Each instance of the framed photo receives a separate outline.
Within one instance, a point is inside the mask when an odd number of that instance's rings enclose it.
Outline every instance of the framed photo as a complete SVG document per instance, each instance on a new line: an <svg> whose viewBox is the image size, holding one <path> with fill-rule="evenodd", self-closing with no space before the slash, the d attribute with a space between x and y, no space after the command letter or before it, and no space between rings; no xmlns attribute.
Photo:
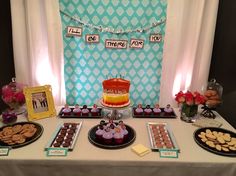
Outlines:
<svg viewBox="0 0 236 176"><path fill-rule="evenodd" d="M24 88L24 94L26 99L26 103L28 114L28 119L29 121L34 120L56 116L56 111L52 94L52 90L50 85L46 85L44 86L30 87Z"/></svg>

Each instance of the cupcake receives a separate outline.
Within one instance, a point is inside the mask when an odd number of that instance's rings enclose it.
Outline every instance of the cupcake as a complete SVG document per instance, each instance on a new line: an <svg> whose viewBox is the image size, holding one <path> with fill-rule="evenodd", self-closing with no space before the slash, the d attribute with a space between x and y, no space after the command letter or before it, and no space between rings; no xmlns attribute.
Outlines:
<svg viewBox="0 0 236 176"><path fill-rule="evenodd" d="M147 105L145 109L144 108L144 112L146 115L150 115L152 112L152 108L151 110L150 105Z"/></svg>
<svg viewBox="0 0 236 176"><path fill-rule="evenodd" d="M71 110L69 106L67 105L69 104L66 104L63 109L62 112L64 115L70 115L71 114Z"/></svg>
<svg viewBox="0 0 236 176"><path fill-rule="evenodd" d="M88 116L89 115L89 111L86 104L85 106L84 104L82 111L82 115L84 116Z"/></svg>
<svg viewBox="0 0 236 176"><path fill-rule="evenodd" d="M98 127L97 131L95 133L96 139L101 140L103 137L104 131L105 133L103 125L100 124Z"/></svg>
<svg viewBox="0 0 236 176"><path fill-rule="evenodd" d="M135 114L140 115L144 112L143 111L142 104L138 104L137 108L135 110Z"/></svg>
<svg viewBox="0 0 236 176"><path fill-rule="evenodd" d="M171 104L167 104L165 108L164 109L165 115L169 115L172 114L173 110L170 105Z"/></svg>
<svg viewBox="0 0 236 176"><path fill-rule="evenodd" d="M126 128L125 123L124 125L123 121L119 121L119 129L120 127L122 134L123 132L124 138L125 141L128 137L128 133L129 133L127 129Z"/></svg>
<svg viewBox="0 0 236 176"><path fill-rule="evenodd" d="M76 104L74 110L73 108L73 113L78 116L82 115L81 114L81 110L78 104Z"/></svg>
<svg viewBox="0 0 236 176"><path fill-rule="evenodd" d="M113 135L109 127L107 127L104 132L102 137L105 144L111 144L112 143Z"/></svg>
<svg viewBox="0 0 236 176"><path fill-rule="evenodd" d="M122 144L124 139L124 134L122 133L120 128L116 127L115 130L115 132L113 136L114 138L115 144Z"/></svg>
<svg viewBox="0 0 236 176"><path fill-rule="evenodd" d="M158 103L154 105L156 106L153 108L153 111L156 116L157 115L161 113L161 110Z"/></svg>
<svg viewBox="0 0 236 176"><path fill-rule="evenodd" d="M91 112L92 116L98 116L99 112L99 109L98 109L96 104L94 104L92 110L91 108Z"/></svg>

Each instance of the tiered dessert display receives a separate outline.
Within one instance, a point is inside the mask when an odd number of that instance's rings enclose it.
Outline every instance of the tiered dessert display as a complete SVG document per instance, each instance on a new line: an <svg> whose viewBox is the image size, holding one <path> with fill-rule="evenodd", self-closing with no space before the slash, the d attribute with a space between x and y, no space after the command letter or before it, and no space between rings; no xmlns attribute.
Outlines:
<svg viewBox="0 0 236 176"><path fill-rule="evenodd" d="M105 122L104 120L101 120L99 124L95 126L89 131L88 136L90 142L96 146L107 149L114 149L123 148L133 143L136 137L136 134L133 128L132 128L126 124L123 123L123 121L116 122L112 122L114 121L110 119L109 122Z"/></svg>
<svg viewBox="0 0 236 176"><path fill-rule="evenodd" d="M59 113L59 117L64 118L102 118L102 108L97 107L96 103L95 105L94 103L93 107L87 107L87 105L83 105L83 107L80 107L77 103L74 107L70 107L66 104L61 110Z"/></svg>
<svg viewBox="0 0 236 176"><path fill-rule="evenodd" d="M66 123L59 125L51 139L48 144L45 148L45 150L48 150L50 148L64 148L70 150L68 151L72 151L73 150L82 125L82 122L78 123Z"/></svg>
<svg viewBox="0 0 236 176"><path fill-rule="evenodd" d="M133 117L136 118L175 118L177 117L175 113L173 108L172 108L169 103L165 108L160 108L159 104L155 104L155 106L154 107L150 107L150 105L146 105L146 107L143 107L142 104L138 104L137 107L133 107L132 112Z"/></svg>
<svg viewBox="0 0 236 176"><path fill-rule="evenodd" d="M19 122L14 124L5 126L0 128L0 146L3 146L13 148L17 148L22 147L31 143L35 141L41 136L43 132L43 128L40 124L31 122Z"/></svg>
<svg viewBox="0 0 236 176"><path fill-rule="evenodd" d="M223 87L218 83L217 83L215 79L213 79L208 83L207 88L207 89L204 94L206 98L206 101L203 107L202 108L203 110L201 114L202 115L205 117L211 118L215 118L216 115L215 115L213 111L217 110L216 109L222 102L221 95L222 97Z"/></svg>
<svg viewBox="0 0 236 176"><path fill-rule="evenodd" d="M120 119L122 116L122 114L118 112L118 110L122 110L127 108L129 107L131 103L130 102L129 95L130 81L126 80L122 78L113 78L111 79L110 79L103 81L102 86L103 84L103 93L101 101L100 99L101 106L110 110L112 110L111 113L107 114L107 117L110 119Z"/></svg>

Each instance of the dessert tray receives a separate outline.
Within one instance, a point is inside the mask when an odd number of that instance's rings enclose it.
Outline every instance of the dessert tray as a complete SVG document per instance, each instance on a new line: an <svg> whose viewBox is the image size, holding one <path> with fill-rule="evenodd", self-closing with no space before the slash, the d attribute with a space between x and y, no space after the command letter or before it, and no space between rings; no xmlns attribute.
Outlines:
<svg viewBox="0 0 236 176"><path fill-rule="evenodd" d="M13 148L17 148L25 146L37 140L41 136L43 132L43 128L40 124L32 122L20 122L5 126L4 126L0 128L0 146L8 147Z"/></svg>
<svg viewBox="0 0 236 176"><path fill-rule="evenodd" d="M120 149L126 147L130 145L134 142L136 137L136 133L134 129L128 125L126 123L125 125L128 132L128 137L120 144L116 144L114 140L114 138L110 144L107 144L103 142L103 141L97 138L96 137L96 130L97 130L99 125L97 125L90 129L89 133L88 134L88 138L90 142L91 143L96 146L100 148L107 149ZM116 125L119 123L115 123Z"/></svg>
<svg viewBox="0 0 236 176"><path fill-rule="evenodd" d="M82 122L78 122L80 123L64 123L59 125L52 136L52 137L48 143L45 148L45 150L48 150L50 148L65 148L71 151L74 149L74 146L78 137L82 124Z"/></svg>
<svg viewBox="0 0 236 176"><path fill-rule="evenodd" d="M141 114L139 114L135 112L136 108L137 107L133 107L132 110L132 116L135 118L175 118L177 117L175 111L174 113L174 109L171 113L168 113L164 112L164 108L160 108L161 110L162 111L158 114L155 114L153 111L153 108L150 108L152 111L150 114L145 114L145 112L139 113ZM142 108L143 110L143 112L145 108Z"/></svg>
<svg viewBox="0 0 236 176"><path fill-rule="evenodd" d="M149 135L150 142L151 148L151 149L155 151L159 151L159 149L170 149L177 150L179 153L179 148L176 141L174 136L168 124L166 123L160 123L148 122L147 124L147 128Z"/></svg>
<svg viewBox="0 0 236 176"><path fill-rule="evenodd" d="M233 132L222 128L212 127L203 127L205 128L200 128L195 131L193 136L195 141L199 146L208 151L219 155L227 156L232 157L236 157L236 133Z"/></svg>
<svg viewBox="0 0 236 176"><path fill-rule="evenodd" d="M74 113L73 114L73 109L75 108L70 108L71 110L72 111L68 114L64 114L63 111L64 107L63 109L62 107L58 115L60 118L102 118L103 114L102 113L102 108L98 108L99 112L95 115L92 114L91 111L92 108L87 108L89 111L89 113L85 115L82 114L82 113L79 115L78 115Z"/></svg>

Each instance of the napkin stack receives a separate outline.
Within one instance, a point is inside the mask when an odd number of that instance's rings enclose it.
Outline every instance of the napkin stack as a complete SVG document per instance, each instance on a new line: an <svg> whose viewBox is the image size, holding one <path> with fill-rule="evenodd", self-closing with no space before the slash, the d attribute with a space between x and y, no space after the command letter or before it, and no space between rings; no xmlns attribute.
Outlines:
<svg viewBox="0 0 236 176"><path fill-rule="evenodd" d="M149 153L150 153L150 149L141 144L138 144L134 146L131 148L132 151L141 157Z"/></svg>

